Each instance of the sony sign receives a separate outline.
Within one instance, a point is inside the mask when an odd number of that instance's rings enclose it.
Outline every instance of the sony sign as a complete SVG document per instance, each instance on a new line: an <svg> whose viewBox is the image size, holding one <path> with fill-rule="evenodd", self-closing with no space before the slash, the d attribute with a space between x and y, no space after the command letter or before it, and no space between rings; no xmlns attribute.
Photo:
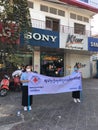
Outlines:
<svg viewBox="0 0 98 130"><path fill-rule="evenodd" d="M53 43L55 43L57 38L57 36L48 35L46 34L35 33L27 32L29 33L25 33L24 36L25 39L29 40L33 38L34 40L41 41L39 40L44 41L46 42L47 40L47 42L50 41Z"/></svg>

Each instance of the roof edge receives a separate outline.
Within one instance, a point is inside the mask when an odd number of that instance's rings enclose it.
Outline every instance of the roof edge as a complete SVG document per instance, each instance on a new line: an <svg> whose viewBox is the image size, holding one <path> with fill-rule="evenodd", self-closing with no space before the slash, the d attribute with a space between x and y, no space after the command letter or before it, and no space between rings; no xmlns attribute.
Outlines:
<svg viewBox="0 0 98 130"><path fill-rule="evenodd" d="M98 8L96 8L92 6L86 4L75 0L59 0L59 1L70 4L71 5L77 6L84 9L89 10L93 12L98 13Z"/></svg>

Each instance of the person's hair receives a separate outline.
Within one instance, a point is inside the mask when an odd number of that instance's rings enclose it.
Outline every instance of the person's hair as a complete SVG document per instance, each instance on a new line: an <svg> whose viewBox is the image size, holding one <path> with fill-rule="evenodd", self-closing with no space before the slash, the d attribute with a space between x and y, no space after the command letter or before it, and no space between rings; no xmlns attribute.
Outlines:
<svg viewBox="0 0 98 130"><path fill-rule="evenodd" d="M78 62L77 62L74 67L80 68L78 67L80 66L77 66L81 64Z"/></svg>
<svg viewBox="0 0 98 130"><path fill-rule="evenodd" d="M25 64L25 68L28 68L26 67L31 66L27 64L26 66Z"/></svg>
<svg viewBox="0 0 98 130"><path fill-rule="evenodd" d="M24 65L22 65L22 72L25 72L26 70L26 66Z"/></svg>
<svg viewBox="0 0 98 130"><path fill-rule="evenodd" d="M25 71L28 66L33 66L28 64L25 66ZM31 70L32 72L32 67Z"/></svg>

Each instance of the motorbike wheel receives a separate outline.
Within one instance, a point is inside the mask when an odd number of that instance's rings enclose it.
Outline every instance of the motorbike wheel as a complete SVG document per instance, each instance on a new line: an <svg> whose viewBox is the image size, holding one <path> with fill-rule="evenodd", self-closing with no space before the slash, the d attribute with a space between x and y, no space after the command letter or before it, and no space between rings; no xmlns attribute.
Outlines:
<svg viewBox="0 0 98 130"><path fill-rule="evenodd" d="M7 89L1 89L0 92L0 96L2 96L2 97L7 95Z"/></svg>

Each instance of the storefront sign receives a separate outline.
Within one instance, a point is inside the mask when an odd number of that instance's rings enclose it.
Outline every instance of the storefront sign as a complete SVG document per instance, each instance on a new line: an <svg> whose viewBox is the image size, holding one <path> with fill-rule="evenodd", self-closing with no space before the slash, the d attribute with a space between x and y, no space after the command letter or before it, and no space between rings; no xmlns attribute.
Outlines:
<svg viewBox="0 0 98 130"><path fill-rule="evenodd" d="M88 50L91 51L98 51L98 38L94 38L90 37L88 39Z"/></svg>
<svg viewBox="0 0 98 130"><path fill-rule="evenodd" d="M83 41L84 39L80 37L78 37L75 35L68 34L66 42L65 47L69 48L78 49L83 49Z"/></svg>
<svg viewBox="0 0 98 130"><path fill-rule="evenodd" d="M32 38L36 40L41 40L39 41L43 40L41 41L47 41L56 42L57 36L47 35L42 34L38 33L33 33L29 32L25 34L24 33L24 38L28 39L32 39Z"/></svg>
<svg viewBox="0 0 98 130"><path fill-rule="evenodd" d="M74 35L70 35L70 33L67 38L67 42L65 43L70 44L77 44L75 43L80 44L81 44L83 40L82 38L78 38Z"/></svg>
<svg viewBox="0 0 98 130"><path fill-rule="evenodd" d="M23 35L21 35L21 44L24 44L25 40L24 42L24 38L27 42L29 44L36 46L46 46L58 48L59 46L59 33L57 32L55 32L47 30L40 29L34 28L32 28L32 32L29 32Z"/></svg>

